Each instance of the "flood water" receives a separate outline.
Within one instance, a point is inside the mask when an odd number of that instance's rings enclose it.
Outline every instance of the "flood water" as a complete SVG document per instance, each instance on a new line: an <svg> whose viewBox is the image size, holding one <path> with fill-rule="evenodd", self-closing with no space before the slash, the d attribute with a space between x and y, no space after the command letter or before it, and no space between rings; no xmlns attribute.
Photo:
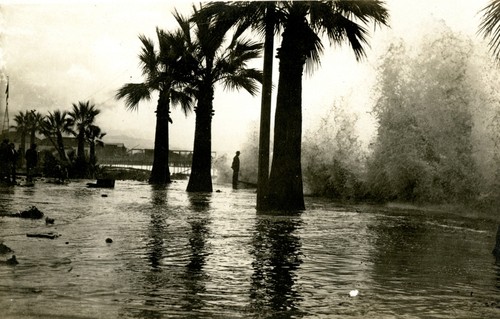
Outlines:
<svg viewBox="0 0 500 319"><path fill-rule="evenodd" d="M44 220L28 220L0 216L0 241L13 249L19 263L15 266L0 263L0 318L19 318L500 318L500 270L491 253L495 240L496 225L490 221L371 207L342 207L323 199L306 198L307 211L286 216L255 213L255 190L232 190L229 185L213 185L220 192L193 194L185 193L186 182L180 181L162 189L138 182L117 181L114 189L85 188L86 181L73 182L68 185L55 185L40 181L33 187L0 187L0 214L11 213L35 206L56 222L47 226ZM27 233L56 232L62 236L55 239L26 237ZM351 290L360 291L356 297L348 296ZM10 258L11 254L0 255L2 262ZM114 241L106 244L106 238Z"/></svg>

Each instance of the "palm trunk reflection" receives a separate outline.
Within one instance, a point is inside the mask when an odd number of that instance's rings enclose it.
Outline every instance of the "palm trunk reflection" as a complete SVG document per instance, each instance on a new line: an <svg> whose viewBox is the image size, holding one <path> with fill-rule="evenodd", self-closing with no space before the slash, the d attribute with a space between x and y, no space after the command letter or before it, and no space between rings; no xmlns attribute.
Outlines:
<svg viewBox="0 0 500 319"><path fill-rule="evenodd" d="M296 274L302 262L301 253L301 238L294 232L300 227L302 222L299 216L282 216L258 215L252 242L253 249L250 253L255 257L252 263L253 271L250 294L251 302L255 312L263 314L268 313L280 318L296 317L300 315L297 310L301 297L296 285Z"/></svg>

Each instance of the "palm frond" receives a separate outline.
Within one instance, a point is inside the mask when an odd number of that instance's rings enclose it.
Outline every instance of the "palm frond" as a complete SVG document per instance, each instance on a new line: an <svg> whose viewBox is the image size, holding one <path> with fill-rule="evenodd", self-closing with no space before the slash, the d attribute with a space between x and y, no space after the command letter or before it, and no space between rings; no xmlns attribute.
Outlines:
<svg viewBox="0 0 500 319"><path fill-rule="evenodd" d="M156 73L158 64L155 46L152 40L143 35L139 35L139 38L143 46L142 45L141 51L139 55L140 64L143 75L148 76L148 75ZM158 33L158 28L157 31Z"/></svg>
<svg viewBox="0 0 500 319"><path fill-rule="evenodd" d="M228 74L221 79L224 89L233 90L238 90L243 89L250 93L254 97L259 91L260 85L257 84L262 82L262 72L255 69L243 69L238 72Z"/></svg>
<svg viewBox="0 0 500 319"><path fill-rule="evenodd" d="M362 22L366 25L373 21L375 26L380 25L387 25L389 16L388 10L385 8L385 4L383 1L375 0L368 1L364 0L338 0L334 2L335 8L343 15L348 19L353 20L358 20Z"/></svg>
<svg viewBox="0 0 500 319"><path fill-rule="evenodd" d="M192 96L181 90L171 90L170 94L170 98L173 106L177 105L181 105L180 106L183 112L186 116L192 111L194 103Z"/></svg>
<svg viewBox="0 0 500 319"><path fill-rule="evenodd" d="M143 83L128 83L119 89L116 94L116 99L125 99L125 103L128 110L136 110L140 101L143 100L149 101L151 98L151 93L148 87Z"/></svg>
<svg viewBox="0 0 500 319"><path fill-rule="evenodd" d="M181 30L181 32L184 36L187 42L189 43L193 42L191 40L191 24L189 19L183 16L176 10L175 10L173 14Z"/></svg>
<svg viewBox="0 0 500 319"><path fill-rule="evenodd" d="M484 38L490 38L488 45L489 45L490 50L497 61L500 62L500 0L492 0L487 6L480 11L483 15L480 23L478 33L483 35Z"/></svg>

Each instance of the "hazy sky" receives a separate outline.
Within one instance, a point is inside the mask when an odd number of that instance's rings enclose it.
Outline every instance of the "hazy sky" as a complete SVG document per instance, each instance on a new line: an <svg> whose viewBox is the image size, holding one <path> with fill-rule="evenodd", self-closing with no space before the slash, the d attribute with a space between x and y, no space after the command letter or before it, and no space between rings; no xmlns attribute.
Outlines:
<svg viewBox="0 0 500 319"><path fill-rule="evenodd" d="M2 116L5 109L4 93L7 75L10 80L9 112L11 120L16 113L28 109L36 109L43 113L54 109L69 110L74 102L90 100L102 110L97 122L108 135L105 141L116 142L116 136L128 136L143 140L136 142L125 141L127 147L152 147L154 134L156 100L141 103L137 112L126 111L123 102L114 100L115 91L125 83L142 81L137 56L141 47L137 35L144 34L155 39L155 28L172 29L176 27L171 14L174 8L186 15L190 15L192 1L112 1L108 0L92 1L54 1L0 0L0 68L2 75L0 90ZM377 28L372 35L366 59L358 64L346 46L326 49L323 56L321 67L311 75L304 75L303 105L305 130L336 100L344 97L362 117L361 125L366 125L367 132L373 131L364 117L372 104L370 89L375 77L374 71L378 59L391 39L401 38L409 42L418 39L419 35L431 31L433 23L443 20L452 30L462 32L475 39L480 16L479 11L487 5L488 0L387 0L386 5L390 12L390 28ZM227 92L217 88L214 102L215 114L213 121L213 150L232 152L245 142L249 132L259 120L260 96L252 98L247 92ZM174 123L171 127L171 149L192 149L194 130L194 113L186 118L179 110L173 110L172 115ZM276 71L274 85L278 86Z"/></svg>

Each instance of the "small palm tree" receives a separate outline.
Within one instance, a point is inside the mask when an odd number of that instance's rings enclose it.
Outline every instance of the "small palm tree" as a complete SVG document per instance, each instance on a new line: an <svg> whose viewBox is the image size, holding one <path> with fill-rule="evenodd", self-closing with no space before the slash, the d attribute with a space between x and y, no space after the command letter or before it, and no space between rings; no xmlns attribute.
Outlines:
<svg viewBox="0 0 500 319"><path fill-rule="evenodd" d="M95 125L90 125L87 129L85 135L88 142L90 146L89 157L89 161L91 165L95 165L97 163L97 159L95 153L95 149L96 145L104 146L103 145L102 138L107 134L103 132L102 132L100 127Z"/></svg>
<svg viewBox="0 0 500 319"><path fill-rule="evenodd" d="M479 32L486 38L490 38L489 45L491 52L492 50L493 55L497 61L500 61L500 0L492 0L486 7L481 10L482 14L483 14L481 22L479 26Z"/></svg>
<svg viewBox="0 0 500 319"><path fill-rule="evenodd" d="M262 210L266 208L268 193L269 163L270 126L271 118L271 106L274 46L274 36L279 25L279 21L276 12L278 5L276 1L242 1L224 2L220 1L210 3L199 11L200 19L207 19L207 17L215 16L218 19L237 26L236 32L241 32L250 27L260 34L264 34L263 80L262 84L260 124L259 133L258 181L257 186L257 209Z"/></svg>
<svg viewBox="0 0 500 319"><path fill-rule="evenodd" d="M93 125L98 114L100 114L100 110L96 108L94 104L89 101L84 102L80 101L78 104L72 103L73 109L69 114L71 127L73 127L71 131L74 136L76 136L78 145L77 148L77 158L81 163L85 163L85 153L84 149L85 145L85 134L89 127Z"/></svg>
<svg viewBox="0 0 500 319"><path fill-rule="evenodd" d="M180 105L186 115L191 109L191 98L181 90L186 77L185 70L186 51L184 38L181 31L170 33L157 28L157 33L159 48L157 49L153 41L143 36L138 37L144 46L139 56L142 68L142 73L145 79L143 83L129 83L120 88L116 95L117 99L125 98L126 106L129 110L137 110L140 101L151 99L153 92L158 92L159 96L156 111L156 124L154 146L153 164L149 183L154 184L171 183L168 163L169 147L169 138L168 125L173 122L170 117L170 105Z"/></svg>
<svg viewBox="0 0 500 319"><path fill-rule="evenodd" d="M211 169L211 133L212 117L214 113L213 103L214 93L214 85L221 82L226 89L244 89L254 96L258 91L258 84L262 79L262 72L252 68L247 67L248 62L253 59L259 57L262 44L239 38L241 34L235 34L230 41L226 41L226 35L231 27L231 23L213 18L200 18L195 8L192 22L194 26L193 37L191 37L190 30L191 24L177 14L177 19L185 33L193 58L198 62L192 72L193 76L189 89L198 101L195 110L196 118L192 165L187 191L192 192L212 192Z"/></svg>
<svg viewBox="0 0 500 319"><path fill-rule="evenodd" d="M60 159L63 163L68 163L68 158L66 154L65 149L63 138L63 134L71 133L72 122L69 117L68 112L64 111L57 110L53 112L49 112L47 116L43 119L41 127L42 127L42 132L52 143L56 149L59 155Z"/></svg>

